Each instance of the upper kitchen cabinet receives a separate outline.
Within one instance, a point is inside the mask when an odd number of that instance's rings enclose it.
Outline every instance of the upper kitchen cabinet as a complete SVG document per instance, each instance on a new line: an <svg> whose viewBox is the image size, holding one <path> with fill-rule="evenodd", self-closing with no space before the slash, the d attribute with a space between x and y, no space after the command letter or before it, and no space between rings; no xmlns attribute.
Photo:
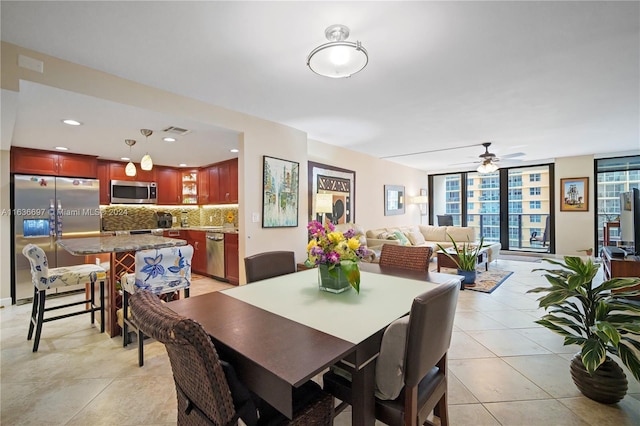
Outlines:
<svg viewBox="0 0 640 426"><path fill-rule="evenodd" d="M181 177L182 187L181 185L182 203L185 204L198 204L198 171L196 170L182 172Z"/></svg>
<svg viewBox="0 0 640 426"><path fill-rule="evenodd" d="M99 180L100 190L99 201L101 205L106 205L110 204L110 162L106 161L98 160L97 169L97 177Z"/></svg>
<svg viewBox="0 0 640 426"><path fill-rule="evenodd" d="M62 153L16 147L11 147L11 172L19 173L90 178L97 178L97 161L96 157L77 154Z"/></svg>
<svg viewBox="0 0 640 426"><path fill-rule="evenodd" d="M236 158L209 166L205 169L209 180L208 185L208 204L233 204L238 202L238 160Z"/></svg>
<svg viewBox="0 0 640 426"><path fill-rule="evenodd" d="M135 164L136 168L136 176L127 176L125 171L127 163L121 162L110 162L110 179L113 180L136 181L145 182L156 182L156 173L155 168L149 171L142 170L139 164Z"/></svg>
<svg viewBox="0 0 640 426"><path fill-rule="evenodd" d="M156 169L157 189L157 203L163 205L171 205L182 204L182 171L168 167L163 167L159 166L153 168Z"/></svg>
<svg viewBox="0 0 640 426"><path fill-rule="evenodd" d="M198 204L205 205L209 203L209 169L199 169L198 172Z"/></svg>

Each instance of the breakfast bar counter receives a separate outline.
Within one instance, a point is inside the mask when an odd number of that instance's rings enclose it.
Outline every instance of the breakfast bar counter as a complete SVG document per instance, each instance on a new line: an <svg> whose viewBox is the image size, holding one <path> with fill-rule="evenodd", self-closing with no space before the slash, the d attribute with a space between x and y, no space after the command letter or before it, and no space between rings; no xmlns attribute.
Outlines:
<svg viewBox="0 0 640 426"><path fill-rule="evenodd" d="M108 255L109 278L106 286L105 297L105 330L112 337L120 335L121 329L117 322L117 311L121 306L121 296L116 284L121 276L125 273L133 272L135 264L135 252L141 250L183 246L187 244L187 240L159 236L148 234L141 234L137 235L124 235L78 238L61 238L56 243L72 254L79 256L85 256L85 263L101 262L103 255Z"/></svg>

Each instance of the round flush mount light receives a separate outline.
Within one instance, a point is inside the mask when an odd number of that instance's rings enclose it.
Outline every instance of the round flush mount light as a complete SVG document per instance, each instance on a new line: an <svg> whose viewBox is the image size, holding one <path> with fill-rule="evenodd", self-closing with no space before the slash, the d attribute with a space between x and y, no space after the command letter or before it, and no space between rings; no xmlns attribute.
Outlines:
<svg viewBox="0 0 640 426"><path fill-rule="evenodd" d="M64 151L68 151L68 148L63 146L56 146L55 149L57 150Z"/></svg>
<svg viewBox="0 0 640 426"><path fill-rule="evenodd" d="M362 70L368 64L368 54L366 50L359 41L354 42L346 41L349 35L349 28L340 24L336 24L328 27L325 31L325 36L330 42L319 46L312 50L307 59L307 64L312 71L320 75L332 78L343 78L348 77Z"/></svg>
<svg viewBox="0 0 640 426"><path fill-rule="evenodd" d="M179 166L180 167L185 167L188 165L184 163L180 163Z"/></svg>
<svg viewBox="0 0 640 426"><path fill-rule="evenodd" d="M235 149L230 149L230 152L234 153L238 153L239 151L239 149L237 149L233 148Z"/></svg>
<svg viewBox="0 0 640 426"><path fill-rule="evenodd" d="M165 137L164 136L163 141L168 142L175 142L176 140L175 138L171 137Z"/></svg>
<svg viewBox="0 0 640 426"><path fill-rule="evenodd" d="M82 123L76 120L70 119L64 119L61 121L65 124L72 126L80 126Z"/></svg>

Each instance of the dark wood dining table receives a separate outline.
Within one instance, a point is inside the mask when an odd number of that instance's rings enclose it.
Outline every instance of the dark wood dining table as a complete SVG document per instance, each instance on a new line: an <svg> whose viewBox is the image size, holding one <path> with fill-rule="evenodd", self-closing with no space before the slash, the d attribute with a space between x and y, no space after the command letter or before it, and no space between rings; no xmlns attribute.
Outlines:
<svg viewBox="0 0 640 426"><path fill-rule="evenodd" d="M177 313L199 322L211 337L221 357L234 365L241 380L255 393L288 417L293 417L292 390L339 361L352 368L353 384L352 425L374 425L375 360L378 354L382 335L388 324L409 312L413 298L439 284L461 278L453 275L410 271L362 263L360 295L352 290L339 295L318 291L317 271L313 269L286 275L219 292L214 292L171 302L167 306Z"/></svg>

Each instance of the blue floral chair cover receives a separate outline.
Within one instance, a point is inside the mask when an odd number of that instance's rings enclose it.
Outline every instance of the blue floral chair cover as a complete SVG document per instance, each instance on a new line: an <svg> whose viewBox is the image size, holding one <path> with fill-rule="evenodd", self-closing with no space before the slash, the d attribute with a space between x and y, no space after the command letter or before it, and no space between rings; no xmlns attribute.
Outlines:
<svg viewBox="0 0 640 426"><path fill-rule="evenodd" d="M92 264L82 264L73 266L53 268L49 269L46 254L40 247L32 244L27 244L23 250L23 254L29 261L31 266L32 282L35 287L39 290L47 290L52 288L82 284L91 282L95 282L106 279L106 272L104 268L100 266Z"/></svg>
<svg viewBox="0 0 640 426"><path fill-rule="evenodd" d="M100 331L104 333L105 325L105 314L104 287L107 276L106 271L103 267L92 264L83 264L54 268L49 268L46 254L41 248L33 244L27 244L22 251L23 255L29 260L34 291L33 303L27 340L31 340L35 330L35 335L33 347L33 353L38 350L43 323L72 316L89 313L92 325L95 320L95 312L100 312ZM88 298L70 303L46 308L46 291L53 288L69 286L89 283L90 294ZM45 312L76 306L82 305L82 310L78 310L61 315L44 317ZM100 299L99 306L95 297L94 284L99 282Z"/></svg>
<svg viewBox="0 0 640 426"><path fill-rule="evenodd" d="M174 247L138 251L135 256L135 273L127 274L123 284L124 289L132 295L138 289L144 289L159 294L176 291L188 288L191 282L191 263L194 250L191 245Z"/></svg>
<svg viewBox="0 0 640 426"><path fill-rule="evenodd" d="M143 347L144 333L129 316L129 309L128 298L139 289L147 290L158 295L184 290L185 297L189 297L189 288L191 281L191 264L194 250L192 245L137 251L135 257L135 273L125 275L122 280L123 293L123 346L126 347L130 341L130 328L138 335L138 366L144 366L144 351Z"/></svg>

